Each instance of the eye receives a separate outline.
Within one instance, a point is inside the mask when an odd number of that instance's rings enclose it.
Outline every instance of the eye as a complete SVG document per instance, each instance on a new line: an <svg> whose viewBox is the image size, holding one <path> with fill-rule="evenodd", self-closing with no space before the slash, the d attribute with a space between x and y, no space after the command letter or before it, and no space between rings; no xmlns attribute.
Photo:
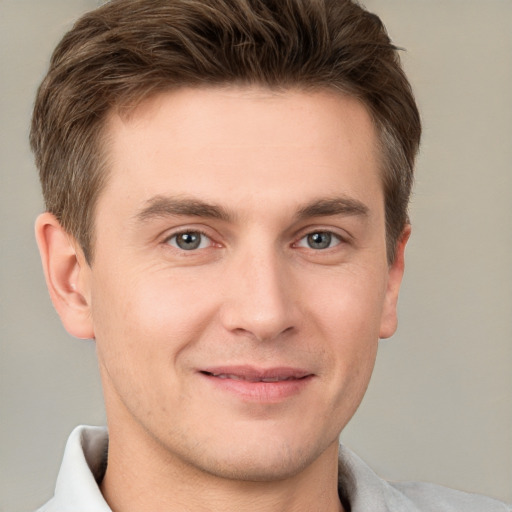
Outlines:
<svg viewBox="0 0 512 512"><path fill-rule="evenodd" d="M306 247L311 249L320 250L327 249L335 246L340 244L342 239L333 233L326 231L318 231L310 233L298 241L297 246L300 247Z"/></svg>
<svg viewBox="0 0 512 512"><path fill-rule="evenodd" d="M190 251L199 249L203 249L210 246L212 242L210 238L203 233L199 231L187 231L178 233L170 237L165 242L172 246L185 251Z"/></svg>

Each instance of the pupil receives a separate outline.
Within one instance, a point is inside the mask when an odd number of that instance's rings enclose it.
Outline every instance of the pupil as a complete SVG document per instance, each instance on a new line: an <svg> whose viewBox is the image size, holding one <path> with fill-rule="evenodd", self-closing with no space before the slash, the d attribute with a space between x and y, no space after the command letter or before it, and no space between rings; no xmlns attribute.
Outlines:
<svg viewBox="0 0 512 512"><path fill-rule="evenodd" d="M331 242L331 233L314 233L309 235L308 236L308 243L311 248L320 249L324 249L329 247Z"/></svg>
<svg viewBox="0 0 512 512"><path fill-rule="evenodd" d="M180 248L189 250L198 248L200 244L200 234L189 232L191 233L183 233L177 236L177 244Z"/></svg>

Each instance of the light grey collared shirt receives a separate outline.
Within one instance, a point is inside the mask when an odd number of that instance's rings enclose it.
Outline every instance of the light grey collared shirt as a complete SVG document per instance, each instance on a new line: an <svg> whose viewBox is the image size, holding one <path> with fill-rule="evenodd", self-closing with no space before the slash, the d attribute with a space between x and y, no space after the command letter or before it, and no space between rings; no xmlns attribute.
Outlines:
<svg viewBox="0 0 512 512"><path fill-rule="evenodd" d="M478 495L456 491L432 484L420 483L389 483L377 476L366 464L347 448L342 445L340 449L339 466L339 488L342 501L350 503L350 512L512 512L512 507L498 501ZM57 481L54 497L37 512L112 512L102 495L98 485L102 478L106 467L108 442L107 428L79 426L70 435Z"/></svg>

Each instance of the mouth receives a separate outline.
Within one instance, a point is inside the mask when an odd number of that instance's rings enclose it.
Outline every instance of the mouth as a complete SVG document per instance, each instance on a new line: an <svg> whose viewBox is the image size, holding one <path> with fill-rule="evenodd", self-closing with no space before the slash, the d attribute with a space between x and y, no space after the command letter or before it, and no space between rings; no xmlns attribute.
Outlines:
<svg viewBox="0 0 512 512"><path fill-rule="evenodd" d="M221 379L227 379L239 381L268 383L283 382L305 379L313 374L305 370L301 369L285 367L280 368L260 369L248 366L236 366L238 367L216 368L212 368L201 370L201 374Z"/></svg>
<svg viewBox="0 0 512 512"><path fill-rule="evenodd" d="M285 367L266 369L260 369L249 366L238 366L234 367L220 367L203 369L198 372L218 389L238 396L245 400L263 402L276 402L300 393L313 378L314 374L307 370L289 367Z"/></svg>
<svg viewBox="0 0 512 512"><path fill-rule="evenodd" d="M279 376L271 377L260 377L262 378L254 377L250 377L233 374L227 374L223 373L219 374L206 372L202 372L206 375L222 379L228 379L241 381L254 382L279 382L284 381L297 380L306 377L298 377L300 378L292 377L283 377Z"/></svg>

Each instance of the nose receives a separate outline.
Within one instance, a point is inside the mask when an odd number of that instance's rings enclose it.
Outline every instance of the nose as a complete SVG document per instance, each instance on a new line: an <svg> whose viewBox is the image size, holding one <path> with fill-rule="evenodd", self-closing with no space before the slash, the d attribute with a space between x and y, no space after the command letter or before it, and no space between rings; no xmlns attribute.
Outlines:
<svg viewBox="0 0 512 512"><path fill-rule="evenodd" d="M224 328L235 334L246 336L258 341L268 341L275 340L285 333L290 333L297 329L299 317L298 308L295 296L293 282L285 262L271 249L257 251L235 260L232 264L223 281L224 299L221 311L221 320Z"/></svg>

